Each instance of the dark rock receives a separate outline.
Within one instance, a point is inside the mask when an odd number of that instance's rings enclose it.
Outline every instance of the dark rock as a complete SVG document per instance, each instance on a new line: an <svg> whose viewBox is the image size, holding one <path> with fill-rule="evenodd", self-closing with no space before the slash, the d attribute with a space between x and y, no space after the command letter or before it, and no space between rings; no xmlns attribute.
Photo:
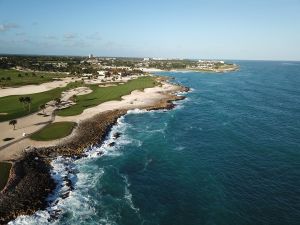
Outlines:
<svg viewBox="0 0 300 225"><path fill-rule="evenodd" d="M119 132L117 132L112 136L116 139L118 139L121 135L121 133Z"/></svg>
<svg viewBox="0 0 300 225"><path fill-rule="evenodd" d="M115 146L115 142L112 142L108 144L111 148L112 147Z"/></svg>
<svg viewBox="0 0 300 225"><path fill-rule="evenodd" d="M50 174L50 160L58 156L72 157L76 159L83 157L85 149L92 145L102 143L113 125L115 124L118 118L126 113L126 110L113 110L95 116L78 124L76 131L71 139L62 144L53 147L35 148L31 151L25 153L23 158L13 164L10 178L6 187L0 194L0 224L5 224L14 219L20 215L30 215L39 210L43 210L48 206L47 199L48 195L55 189L56 185ZM146 108L147 110L170 109L174 108L173 101L181 100L186 97L180 96L170 93L165 98L153 105ZM73 184L68 178L65 181L70 190L73 190ZM61 211L56 210L50 218L56 219ZM60 196L66 199L69 195L69 190ZM181 86L179 91L188 91L189 89ZM114 136L115 140L120 137L121 133L116 133ZM116 142L112 142L108 146L114 146ZM98 156L104 153L99 151ZM38 160L34 159L38 156ZM71 169L69 172L72 173Z"/></svg>

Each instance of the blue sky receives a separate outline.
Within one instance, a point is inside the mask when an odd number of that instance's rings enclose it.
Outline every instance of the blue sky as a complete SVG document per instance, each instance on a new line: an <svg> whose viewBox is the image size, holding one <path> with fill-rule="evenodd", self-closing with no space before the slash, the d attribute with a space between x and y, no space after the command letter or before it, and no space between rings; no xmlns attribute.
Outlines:
<svg viewBox="0 0 300 225"><path fill-rule="evenodd" d="M91 53L100 56L175 57L182 58L204 58L245 59L300 60L300 0L152 0L145 1L139 0L19 0L0 0L0 53L78 55L87 55Z"/></svg>

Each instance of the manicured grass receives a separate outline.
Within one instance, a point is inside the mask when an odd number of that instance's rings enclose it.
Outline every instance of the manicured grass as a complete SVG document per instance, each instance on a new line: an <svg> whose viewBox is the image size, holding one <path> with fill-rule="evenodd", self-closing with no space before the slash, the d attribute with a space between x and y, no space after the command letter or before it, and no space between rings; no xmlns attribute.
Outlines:
<svg viewBox="0 0 300 225"><path fill-rule="evenodd" d="M70 89L77 87L82 86L81 82L75 82L68 84L66 87L53 89L48 91L34 94L26 95L21 95L9 96L0 98L0 122L19 118L27 115L31 113L36 112L39 110L39 106L48 102L56 98L60 98L61 94L61 92ZM19 102L19 97L23 97L21 96L27 96L32 98L31 109L29 113L28 108L29 107L25 107L25 110L23 104Z"/></svg>
<svg viewBox="0 0 300 225"><path fill-rule="evenodd" d="M127 83L116 86L104 87L100 87L97 85L91 85L90 87L93 91L92 93L85 95L77 96L77 100L76 104L68 108L58 111L56 115L63 116L70 116L77 115L82 113L84 109L96 106L104 102L114 100L120 100L122 96L130 94L134 90L142 90L146 88L154 87L158 82L152 77L148 76L146 77L142 77L127 82Z"/></svg>
<svg viewBox="0 0 300 225"><path fill-rule="evenodd" d="M8 180L10 172L11 166L12 166L11 163L4 162L0 162L0 191L4 188Z"/></svg>
<svg viewBox="0 0 300 225"><path fill-rule="evenodd" d="M77 100L76 105L70 107L66 109L58 111L57 115L64 116L68 116L77 115L83 112L84 109L95 106L101 103L112 100L120 100L123 95L129 94L134 90L140 90L151 87L155 86L157 83L154 78L149 76L150 77L141 77L134 80L129 81L124 84L120 84L117 86L104 87L100 87L97 85L88 85L93 91L92 93L85 95L77 96ZM0 98L0 122L19 118L38 111L40 105L44 104L56 98L60 98L62 92L66 90L71 89L78 87L83 86L81 82L74 82L67 85L66 87L53 89L48 91L34 94L27 95L23 95L9 96ZM31 109L29 113L27 106L25 109L23 104L19 102L19 97L27 96L32 98Z"/></svg>
<svg viewBox="0 0 300 225"><path fill-rule="evenodd" d="M71 122L55 122L57 123L52 123L44 127L44 128L37 132L32 135L31 136L30 138L37 141L48 141L62 138L68 136L72 131L76 124L77 123Z"/></svg>
<svg viewBox="0 0 300 225"><path fill-rule="evenodd" d="M53 81L53 78L62 78L67 76L69 75L61 73L31 72L23 72L15 70L9 69L11 70L0 69L0 87L14 87L26 85L37 84ZM6 79L9 77L11 79Z"/></svg>

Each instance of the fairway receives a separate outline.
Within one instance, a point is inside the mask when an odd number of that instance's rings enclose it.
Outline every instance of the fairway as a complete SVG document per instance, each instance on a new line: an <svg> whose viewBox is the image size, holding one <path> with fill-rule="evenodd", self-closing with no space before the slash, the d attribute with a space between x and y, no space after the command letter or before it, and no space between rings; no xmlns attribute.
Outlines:
<svg viewBox="0 0 300 225"><path fill-rule="evenodd" d="M39 106L48 102L56 98L60 98L62 91L63 91L77 87L83 85L79 82L69 83L66 87L61 88L57 88L44 92L34 94L26 95L21 95L9 96L0 98L0 122L19 118L38 111L39 110ZM22 96L27 96L32 98L31 108L30 113L26 107L24 110L24 106L23 104L19 102L19 97L24 97Z"/></svg>
<svg viewBox="0 0 300 225"><path fill-rule="evenodd" d="M48 141L62 138L67 136L71 133L73 129L76 125L76 123L72 122L58 122L56 123L52 123L46 126L39 131L33 134L30 138L37 141Z"/></svg>
<svg viewBox="0 0 300 225"><path fill-rule="evenodd" d="M120 100L122 96L129 94L134 90L142 90L157 85L157 82L154 77L146 76L148 77L141 77L134 80L131 80L124 84L120 84L117 86L104 87L100 87L97 85L86 85L94 91L92 93L85 95L77 96L77 100L76 105L74 105L69 108L64 109L57 112L57 115L62 116L68 116L77 115L83 112L84 109L95 106L107 101L116 100ZM44 104L56 98L60 98L62 92L74 88L83 86L82 82L73 82L62 88L57 88L44 92L27 95L21 95L9 96L0 98L0 122L6 121L19 118L30 114L38 111L40 105ZM27 96L32 98L31 108L30 113L26 107L24 110L24 105L19 102L19 97L23 97Z"/></svg>
<svg viewBox="0 0 300 225"><path fill-rule="evenodd" d="M47 82L49 82L53 81L53 78L63 78L68 76L67 74L61 73L57 73L37 72L26 72L9 69L0 69L0 87L15 87L27 85L35 85Z"/></svg>
<svg viewBox="0 0 300 225"><path fill-rule="evenodd" d="M0 162L0 191L4 188L6 184L9 177L10 171L12 164L10 163L4 162Z"/></svg>
<svg viewBox="0 0 300 225"><path fill-rule="evenodd" d="M154 87L158 84L154 77L149 76L145 77L141 77L137 79L128 81L127 83L116 86L104 87L99 88L98 84L89 86L93 91L92 93L86 95L78 96L76 104L68 108L58 111L56 115L63 116L71 116L81 114L83 111L85 109L96 106L104 102L114 100L121 100L122 96L130 94L133 90L142 90L146 88Z"/></svg>

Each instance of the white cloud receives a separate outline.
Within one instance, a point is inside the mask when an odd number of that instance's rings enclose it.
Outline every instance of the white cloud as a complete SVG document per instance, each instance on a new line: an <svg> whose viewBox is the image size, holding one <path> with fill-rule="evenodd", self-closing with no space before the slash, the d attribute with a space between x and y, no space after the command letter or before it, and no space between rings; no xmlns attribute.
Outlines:
<svg viewBox="0 0 300 225"><path fill-rule="evenodd" d="M0 32L4 32L8 31L12 29L15 29L19 27L17 24L13 23L3 23L5 24L0 24Z"/></svg>
<svg viewBox="0 0 300 225"><path fill-rule="evenodd" d="M77 38L77 34L73 33L65 33L64 36L64 38L68 40Z"/></svg>
<svg viewBox="0 0 300 225"><path fill-rule="evenodd" d="M96 40L102 40L102 37L99 32L96 32L86 37L89 39Z"/></svg>
<svg viewBox="0 0 300 225"><path fill-rule="evenodd" d="M56 36L52 35L45 35L44 38L47 39L51 40L55 40L58 38Z"/></svg>

